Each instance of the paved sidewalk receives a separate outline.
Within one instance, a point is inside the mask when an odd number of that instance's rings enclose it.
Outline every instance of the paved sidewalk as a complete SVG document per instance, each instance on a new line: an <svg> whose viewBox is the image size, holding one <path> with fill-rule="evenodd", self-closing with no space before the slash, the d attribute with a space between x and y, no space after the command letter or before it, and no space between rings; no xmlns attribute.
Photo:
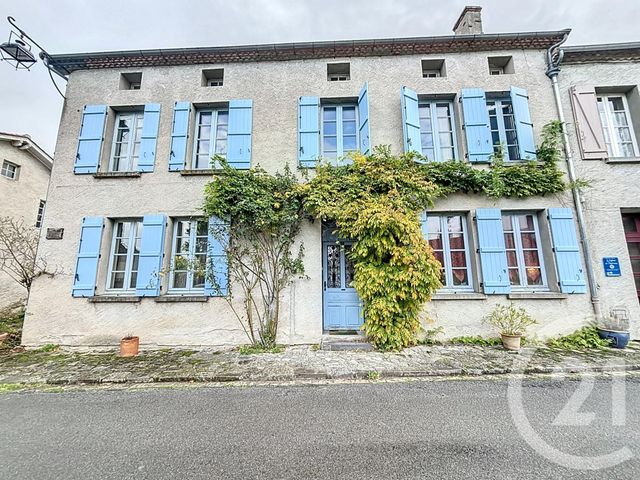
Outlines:
<svg viewBox="0 0 640 480"><path fill-rule="evenodd" d="M193 382L258 381L278 381L320 379L371 379L401 377L484 375L504 374L522 371L529 373L582 372L586 371L603 372L622 370L640 370L640 342L632 342L626 350L594 350L572 351L543 348L525 348L518 354L510 353L498 347L460 346L447 345L413 347L398 353L321 351L309 346L288 347L283 353L243 355L237 352L222 352L183 350L167 350L147 351L134 358L118 358L115 353L80 353L71 351L41 352L28 352L0 355L0 384L56 384L60 385L110 383Z"/></svg>

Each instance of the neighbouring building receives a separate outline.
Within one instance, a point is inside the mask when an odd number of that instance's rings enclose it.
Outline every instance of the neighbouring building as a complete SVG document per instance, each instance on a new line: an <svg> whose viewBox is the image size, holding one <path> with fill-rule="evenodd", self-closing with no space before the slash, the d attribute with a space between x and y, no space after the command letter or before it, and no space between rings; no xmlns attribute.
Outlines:
<svg viewBox="0 0 640 480"><path fill-rule="evenodd" d="M351 150L369 151L372 145L391 145L392 151L417 150L433 161L460 159L485 169L494 149L503 148L508 163L534 159L543 126L559 118L546 61L548 49L565 39L569 31L483 34L479 7L466 7L451 36L164 50L53 55L50 65L69 76L44 227L64 230L61 239L42 239L41 251L63 266L68 274L39 278L33 287L24 328L24 344L112 345L129 332L140 336L145 345L200 345L223 346L247 343L243 332L227 304L203 278L182 268L176 258L196 259L219 250L208 234L209 219L202 218L203 187L212 178L211 155L222 153L233 167L245 169L258 164L272 173L288 165L312 171L320 157L336 162ZM587 283L584 258L571 191L556 196L492 200L483 196L453 194L423 215L423 229L443 267L444 287L425 308L425 327L444 326L446 336L492 334L480 319L497 304L512 301L527 308L540 322L533 334L543 337L572 331L595 318ZM349 242L338 244L327 227L318 222L304 225L306 279L297 280L287 292L281 317L281 343L318 343L326 333L357 330L363 321L358 296L350 285Z"/></svg>
<svg viewBox="0 0 640 480"><path fill-rule="evenodd" d="M0 217L11 217L16 220L21 220L28 226L39 229L43 221L48 185L53 162L51 157L43 150L27 135L0 132ZM22 287L5 272L0 271L0 309L26 299L27 291Z"/></svg>
<svg viewBox="0 0 640 480"><path fill-rule="evenodd" d="M565 47L561 68L558 78L571 146L578 177L590 183L584 190L584 209L591 249L591 259L598 289L598 298L603 315L615 315L630 318L637 336L640 316L640 191L640 153L638 142L640 135L640 43L622 43L618 44L575 46Z"/></svg>

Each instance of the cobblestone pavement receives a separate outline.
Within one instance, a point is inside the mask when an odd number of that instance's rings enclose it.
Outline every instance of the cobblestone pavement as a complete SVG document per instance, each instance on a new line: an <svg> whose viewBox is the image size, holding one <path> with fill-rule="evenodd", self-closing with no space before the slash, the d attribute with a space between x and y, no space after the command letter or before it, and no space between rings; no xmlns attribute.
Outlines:
<svg viewBox="0 0 640 480"><path fill-rule="evenodd" d="M136 358L119 358L115 352L101 353L84 353L60 350L53 352L25 352L0 355L0 384L56 384L60 385L110 383L190 382L319 380L324 379L366 379L439 376L486 375L520 372L531 374L569 372L605 372L625 370L640 370L640 342L632 342L626 350L557 350L546 348L525 348L518 354L510 353L499 347L459 346L445 345L412 347L398 353L343 351L322 351L312 346L289 346L283 353L243 355L237 352L224 352L184 350L166 350L144 351Z"/></svg>

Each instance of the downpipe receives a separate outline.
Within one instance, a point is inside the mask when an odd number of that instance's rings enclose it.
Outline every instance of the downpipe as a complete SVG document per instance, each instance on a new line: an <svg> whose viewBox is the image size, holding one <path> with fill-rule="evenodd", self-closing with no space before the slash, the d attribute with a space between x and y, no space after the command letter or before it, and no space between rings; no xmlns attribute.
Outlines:
<svg viewBox="0 0 640 480"><path fill-rule="evenodd" d="M564 113L561 100L557 77L560 71L560 66L563 57L563 53L560 46L566 42L568 34L565 34L563 39L549 48L547 54L547 63L548 67L546 73L552 84L553 91L558 115L561 125L563 143L568 174L572 186L571 190L576 210L576 214L581 243L585 262L587 277L590 291L591 301L596 320L602 319L602 314L597 282L595 278L595 274L591 260L591 253L590 244L587 236L586 225L584 214L582 194L576 184L576 177L571 146L569 140Z"/></svg>

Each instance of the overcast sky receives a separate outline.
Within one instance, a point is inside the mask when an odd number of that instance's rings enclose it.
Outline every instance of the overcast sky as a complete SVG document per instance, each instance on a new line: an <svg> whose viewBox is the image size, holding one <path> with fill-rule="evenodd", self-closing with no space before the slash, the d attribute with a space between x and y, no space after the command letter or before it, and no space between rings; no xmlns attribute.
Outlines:
<svg viewBox="0 0 640 480"><path fill-rule="evenodd" d="M480 4L483 8L484 33L552 30L568 28L573 29L568 44L639 41L640 0L448 0L115 0L0 0L0 44L8 38L9 26L5 19L9 15L15 17L19 25L51 53L59 53L202 46L415 36L448 35L464 4ZM45 68L39 63L29 72L12 70L8 64L0 63L0 131L30 134L47 152L53 153L63 100L51 85Z"/></svg>

